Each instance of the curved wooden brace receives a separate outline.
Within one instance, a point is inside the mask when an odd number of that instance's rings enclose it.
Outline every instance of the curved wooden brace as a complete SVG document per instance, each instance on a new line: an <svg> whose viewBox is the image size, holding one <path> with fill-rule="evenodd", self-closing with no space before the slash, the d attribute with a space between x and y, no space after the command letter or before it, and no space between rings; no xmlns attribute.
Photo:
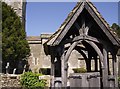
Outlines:
<svg viewBox="0 0 120 89"><path fill-rule="evenodd" d="M92 41L97 43L101 43L103 41L99 39L97 39L94 37L86 35L80 35L82 36L77 36L72 40L73 42L81 40L85 40Z"/></svg>
<svg viewBox="0 0 120 89"><path fill-rule="evenodd" d="M103 69L104 68L103 55L101 51L94 42L90 41L86 39L85 40L86 42L92 46L99 56L100 58L101 68ZM67 63L70 55L72 51L75 47L76 45L82 41L82 39L79 39L79 41L75 41L70 47L67 51L65 57L65 69L67 69Z"/></svg>
<svg viewBox="0 0 120 89"><path fill-rule="evenodd" d="M86 48L79 46L75 46L78 47L82 50L87 51ZM69 47L65 47L65 50L68 50L70 46Z"/></svg>
<svg viewBox="0 0 120 89"><path fill-rule="evenodd" d="M79 42L74 42L70 47L67 52L65 56L65 62L67 62L71 53L75 47L78 43Z"/></svg>
<svg viewBox="0 0 120 89"><path fill-rule="evenodd" d="M88 59L86 55L81 49L81 47L77 46L76 45L75 50L77 50L85 59L86 61Z"/></svg>
<svg viewBox="0 0 120 89"><path fill-rule="evenodd" d="M86 40L94 42L101 44L103 43L101 42L105 42L103 40L99 39L96 38L91 36L85 35L79 35L81 36L77 36L71 39L68 39L62 42L62 44L71 43L72 42L76 42L82 40Z"/></svg>
<svg viewBox="0 0 120 89"><path fill-rule="evenodd" d="M100 57L101 67L104 68L103 59L103 55L100 50L94 42L90 41L85 41L92 46L99 56Z"/></svg>
<svg viewBox="0 0 120 89"><path fill-rule="evenodd" d="M95 43L91 41L85 40L85 41L93 47L99 56L100 57L101 67L104 68L103 59L103 55L100 50ZM65 56L65 64L67 62L72 51L79 42L77 41L78 42L74 42L70 47L67 52ZM82 41L81 39L80 42Z"/></svg>
<svg viewBox="0 0 120 89"><path fill-rule="evenodd" d="M85 53L83 53L85 52L80 49L82 47L76 46L75 49L76 50L84 57L86 64L87 72L89 70L88 61L88 59Z"/></svg>

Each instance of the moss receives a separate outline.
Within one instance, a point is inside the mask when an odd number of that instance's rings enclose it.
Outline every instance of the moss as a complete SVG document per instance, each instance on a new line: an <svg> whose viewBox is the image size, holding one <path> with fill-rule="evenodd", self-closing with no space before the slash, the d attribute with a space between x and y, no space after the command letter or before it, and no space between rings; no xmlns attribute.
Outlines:
<svg viewBox="0 0 120 89"><path fill-rule="evenodd" d="M74 73L86 73L88 71L86 69L82 68L75 68L73 69Z"/></svg>

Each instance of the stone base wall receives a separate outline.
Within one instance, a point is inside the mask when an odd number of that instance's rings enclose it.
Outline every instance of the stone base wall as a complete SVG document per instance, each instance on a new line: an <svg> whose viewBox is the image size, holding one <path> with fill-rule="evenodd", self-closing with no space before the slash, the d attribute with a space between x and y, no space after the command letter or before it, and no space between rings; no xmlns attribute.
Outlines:
<svg viewBox="0 0 120 89"><path fill-rule="evenodd" d="M5 74L1 74L1 83L2 87L1 85L2 89L6 88L4 89L21 89L20 82L20 76L18 75L13 75Z"/></svg>
<svg viewBox="0 0 120 89"><path fill-rule="evenodd" d="M20 75L6 74L0 74L0 81L1 79L0 84L0 89L23 89L20 84ZM47 87L50 87L50 83L51 77L48 75L43 75L45 76L40 76L39 79L45 79L47 80L46 84L47 82Z"/></svg>

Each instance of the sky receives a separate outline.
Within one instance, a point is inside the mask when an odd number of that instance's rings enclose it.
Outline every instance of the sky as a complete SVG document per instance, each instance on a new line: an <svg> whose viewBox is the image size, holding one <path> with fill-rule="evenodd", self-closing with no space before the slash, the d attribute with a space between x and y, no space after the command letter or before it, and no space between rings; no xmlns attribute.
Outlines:
<svg viewBox="0 0 120 89"><path fill-rule="evenodd" d="M54 33L60 26L66 18L67 16L74 7L76 4L76 2L27 2L26 11L26 30L27 36L40 36L40 34L47 33ZM98 10L107 22L111 25L113 24L111 23L118 23L118 3L116 2L93 2L93 3L97 8Z"/></svg>

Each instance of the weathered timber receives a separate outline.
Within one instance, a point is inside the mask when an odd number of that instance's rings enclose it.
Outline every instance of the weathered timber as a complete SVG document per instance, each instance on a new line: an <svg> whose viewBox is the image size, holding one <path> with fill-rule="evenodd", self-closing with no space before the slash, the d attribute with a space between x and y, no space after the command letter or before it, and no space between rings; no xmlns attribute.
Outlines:
<svg viewBox="0 0 120 89"><path fill-rule="evenodd" d="M89 87L94 86L96 86L96 83L98 83L98 85L101 89L107 87L111 86L112 87L117 87L117 76L116 67L117 69L116 53L113 51L119 48L120 44L113 33L109 30L111 30L107 23L104 20L100 15L96 8L90 3L88 2L80 2L74 9L74 11L69 14L70 18L66 20L65 21L60 28L48 41L48 46L54 46L55 51L56 50L60 50L57 48L64 48L64 51L54 52L55 53L50 53L50 55L54 55L55 54L60 56L61 60L61 65L62 86L66 88L68 85L69 87L69 81L68 76L69 78L70 73L73 73L73 69L74 68L70 67L74 65L68 61L70 58L70 61L74 62L75 68L81 67L81 65L84 66L84 64L82 65L83 61L86 65L87 72L93 72L91 67L94 66L95 68L94 73L95 75L95 72L99 72L101 78L97 79L89 79L94 77L89 76L87 81L90 81L89 86ZM76 81L84 83L85 86L85 83L86 79L81 80L78 80L75 81L77 85L78 83ZM78 58L76 55L72 60L70 55L73 55L75 52L77 56L78 55ZM77 64L76 60L80 58L85 59L85 62L83 60L79 60ZM112 55L112 58L109 58L109 51ZM113 74L109 73L111 72L111 66L112 66L113 72ZM113 63L112 62L113 65L110 65L111 59ZM99 62L99 69L101 70L98 70L98 60ZM81 55L79 55L80 52ZM92 61L93 59L94 61L94 62ZM52 72L51 75L53 75ZM80 85L81 87L83 86L81 85ZM68 65L69 63L69 67Z"/></svg>
<svg viewBox="0 0 120 89"><path fill-rule="evenodd" d="M114 53L112 54L113 58L113 62L114 66L113 69L113 73L115 77L115 85L114 83L115 87L118 87L118 76L117 69L115 69L119 66L118 65L116 58L116 54Z"/></svg>
<svg viewBox="0 0 120 89"><path fill-rule="evenodd" d="M89 64L89 59L88 57L87 59L86 53L85 55L84 51L82 51L80 46L76 46L75 49L76 50L84 57L86 64L87 70L91 69L90 68L90 66L88 66L92 64Z"/></svg>
<svg viewBox="0 0 120 89"><path fill-rule="evenodd" d="M103 48L103 58L104 66L104 70L103 75L104 73L103 79L104 83L103 81L103 87L108 87L108 68L107 64L108 66L107 62L108 64L107 59L108 61L107 56L107 52L105 48Z"/></svg>
<svg viewBox="0 0 120 89"><path fill-rule="evenodd" d="M51 55L51 75L52 79L51 77L51 82L50 86L53 87L54 87L54 81L55 71L55 67L54 63L55 57L54 55Z"/></svg>
<svg viewBox="0 0 120 89"><path fill-rule="evenodd" d="M80 6L74 15L69 22L60 35L57 39L57 40L53 45L59 44L61 40L65 35L71 27L74 22L75 22L77 18L83 10L84 8L84 1L83 4L82 2Z"/></svg>
<svg viewBox="0 0 120 89"><path fill-rule="evenodd" d="M85 41L92 46L94 48L98 55L99 55L102 68L104 68L103 59L103 55L100 50L95 43L94 43L90 41Z"/></svg>
<svg viewBox="0 0 120 89"><path fill-rule="evenodd" d="M66 85L66 81L65 83L66 80L65 79L66 77L65 72L64 68L65 70L64 61L65 63L64 56L65 58L65 53L63 53L61 57L61 64L62 68L61 68L62 80L62 87L65 87Z"/></svg>
<svg viewBox="0 0 120 89"><path fill-rule="evenodd" d="M85 7L86 9L91 15L96 22L101 28L105 34L109 37L109 41L110 39L112 43L116 45L118 45L117 40L115 38L109 30L103 23L100 19L95 13L89 5L88 3L85 3Z"/></svg>
<svg viewBox="0 0 120 89"><path fill-rule="evenodd" d="M70 47L67 52L65 56L65 61L67 62L71 53L75 47L78 43L79 42L74 42Z"/></svg>
<svg viewBox="0 0 120 89"><path fill-rule="evenodd" d="M88 51L88 58L86 66L87 65L88 66L87 69L88 72L91 72L91 61L92 57Z"/></svg>
<svg viewBox="0 0 120 89"><path fill-rule="evenodd" d="M98 71L98 62L97 55L94 56L95 66L95 71Z"/></svg>

